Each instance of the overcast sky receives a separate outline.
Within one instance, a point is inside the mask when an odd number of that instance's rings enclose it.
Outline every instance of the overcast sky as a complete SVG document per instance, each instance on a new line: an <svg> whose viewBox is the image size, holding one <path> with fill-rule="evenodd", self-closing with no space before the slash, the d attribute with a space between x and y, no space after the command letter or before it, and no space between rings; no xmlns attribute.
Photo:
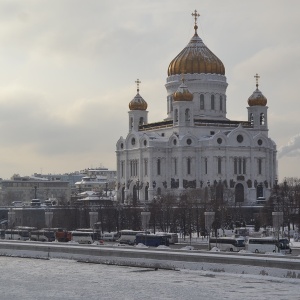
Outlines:
<svg viewBox="0 0 300 300"><path fill-rule="evenodd" d="M0 178L10 178L15 172L23 176L35 173L66 173L86 168L103 166L116 170L115 145L120 136L125 137L128 131L128 104L136 93L135 79L141 79L140 94L148 102L149 122L159 121L167 116L165 84L169 62L186 46L193 34L194 21L191 14L196 8L200 14L198 33L205 43L222 61L225 66L228 85L227 94L227 117L232 120L247 120L247 99L255 89L255 73L260 75L259 87L268 100L269 136L277 143L278 155L279 179L286 177L300 177L300 101L298 89L300 85L300 0L282 0L209 0L150 0L0 0L0 125L1 135L0 158Z"/></svg>

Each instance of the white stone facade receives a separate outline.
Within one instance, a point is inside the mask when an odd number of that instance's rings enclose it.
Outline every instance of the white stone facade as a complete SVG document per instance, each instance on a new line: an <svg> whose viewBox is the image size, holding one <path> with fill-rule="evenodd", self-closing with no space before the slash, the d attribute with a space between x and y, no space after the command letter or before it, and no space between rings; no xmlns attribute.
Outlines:
<svg viewBox="0 0 300 300"><path fill-rule="evenodd" d="M137 198L142 202L151 202L156 196L168 193L172 193L178 196L189 189L203 188L215 182L222 182L238 199L232 199L245 205L255 205L258 199L269 198L270 190L277 175L276 145L268 136L268 129L267 106L253 103L247 109L247 121L230 121L226 116L227 99L226 94L227 83L225 75L205 73L184 74L184 82L193 97L193 101L175 101L173 96L182 82L182 75L178 74L168 76L166 85L167 93L167 118L161 121L149 124L146 110L138 109L129 111L129 131L127 136L119 139L116 146L117 166L117 199L122 203L130 203Z"/></svg>

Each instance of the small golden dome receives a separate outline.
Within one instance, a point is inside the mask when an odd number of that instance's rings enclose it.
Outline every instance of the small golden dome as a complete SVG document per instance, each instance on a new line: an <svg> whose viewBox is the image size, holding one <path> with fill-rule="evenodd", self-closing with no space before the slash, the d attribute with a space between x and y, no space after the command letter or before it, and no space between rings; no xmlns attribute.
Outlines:
<svg viewBox="0 0 300 300"><path fill-rule="evenodd" d="M137 93L137 94L132 100L129 104L129 109L132 110L146 110L147 108L147 102L141 97L139 93Z"/></svg>
<svg viewBox="0 0 300 300"><path fill-rule="evenodd" d="M180 74L184 72L185 74L204 73L218 74L225 75L225 68L223 64L220 59L211 52L203 42L201 38L197 35L197 25L195 25L195 33L187 46L173 59L169 65L168 70L168 76Z"/></svg>
<svg viewBox="0 0 300 300"><path fill-rule="evenodd" d="M184 80L180 86L179 86L177 90L173 95L173 100L176 101L192 101L193 99L193 94L189 91L187 87L184 83Z"/></svg>
<svg viewBox="0 0 300 300"><path fill-rule="evenodd" d="M267 102L267 98L263 95L259 89L257 88L253 93L248 99L248 105L251 106L266 106Z"/></svg>
<svg viewBox="0 0 300 300"><path fill-rule="evenodd" d="M258 88L258 80L260 77L257 73L254 77L256 78L256 89L253 93L248 99L248 105L251 106L266 106L267 102L267 99Z"/></svg>
<svg viewBox="0 0 300 300"><path fill-rule="evenodd" d="M138 78L135 82L137 85L137 93L136 95L129 104L129 109L132 110L146 110L148 105L147 106L147 102L140 96L139 91L139 85L141 82Z"/></svg>

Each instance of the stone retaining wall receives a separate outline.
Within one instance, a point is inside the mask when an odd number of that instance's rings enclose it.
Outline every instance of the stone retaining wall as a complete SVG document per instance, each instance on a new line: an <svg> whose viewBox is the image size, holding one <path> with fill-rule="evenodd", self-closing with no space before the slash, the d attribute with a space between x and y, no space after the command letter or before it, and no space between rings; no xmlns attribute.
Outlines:
<svg viewBox="0 0 300 300"><path fill-rule="evenodd" d="M247 274L294 278L300 279L300 258L288 256L275 256L243 254L221 253L198 251L190 251L163 249L150 249L127 247L99 246L100 245L81 245L70 243L46 243L30 242L8 241L0 241L0 255L9 256L40 258L48 259L55 258L69 259L88 262L153 268L170 269L182 269L199 270L240 274Z"/></svg>

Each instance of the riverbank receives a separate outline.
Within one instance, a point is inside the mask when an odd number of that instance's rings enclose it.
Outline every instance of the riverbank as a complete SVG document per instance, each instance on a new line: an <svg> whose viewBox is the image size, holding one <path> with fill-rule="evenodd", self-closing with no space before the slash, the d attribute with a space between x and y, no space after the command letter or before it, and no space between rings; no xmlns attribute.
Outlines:
<svg viewBox="0 0 300 300"><path fill-rule="evenodd" d="M258 275L285 278L291 278L300 279L300 257L293 257L286 255L275 254L271 255L261 255L245 253L227 253L200 251L182 250L172 250L168 248L153 248L123 247L99 245L81 245L73 243L43 243L31 242L9 241L0 241L0 255L5 256L10 256L49 259L68 259L87 262L115 265L141 267L157 269L164 269L177 270L181 269L194 270L201 270L215 272Z"/></svg>

